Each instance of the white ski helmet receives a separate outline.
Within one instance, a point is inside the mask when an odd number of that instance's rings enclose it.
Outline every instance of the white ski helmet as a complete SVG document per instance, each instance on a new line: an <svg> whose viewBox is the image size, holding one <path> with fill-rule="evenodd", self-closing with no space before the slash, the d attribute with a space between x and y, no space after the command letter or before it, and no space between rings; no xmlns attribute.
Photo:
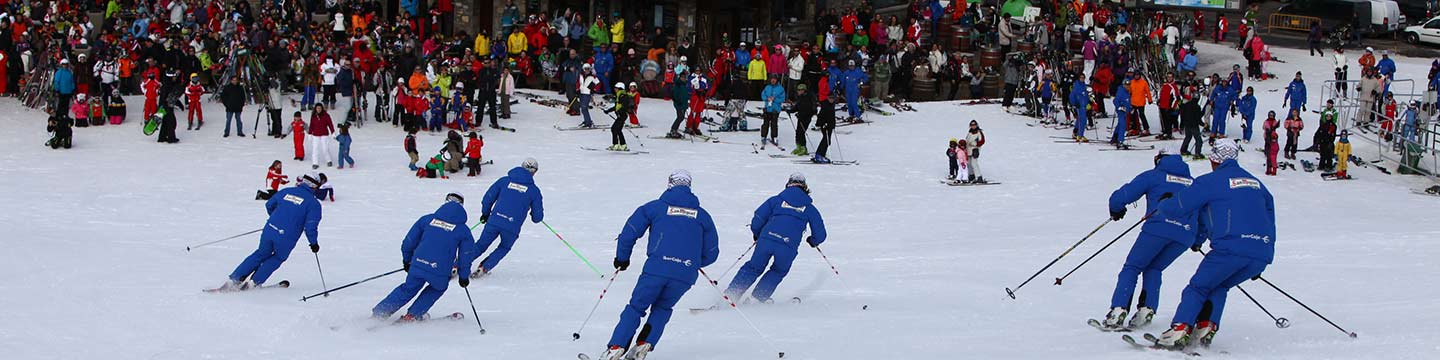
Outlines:
<svg viewBox="0 0 1440 360"><path fill-rule="evenodd" d="M625 89L625 84L620 82L617 82L614 87L617 89L621 89L621 90Z"/></svg>
<svg viewBox="0 0 1440 360"><path fill-rule="evenodd" d="M532 175L536 173L539 169L537 160L533 158L528 158L523 161L521 166L532 174Z"/></svg>

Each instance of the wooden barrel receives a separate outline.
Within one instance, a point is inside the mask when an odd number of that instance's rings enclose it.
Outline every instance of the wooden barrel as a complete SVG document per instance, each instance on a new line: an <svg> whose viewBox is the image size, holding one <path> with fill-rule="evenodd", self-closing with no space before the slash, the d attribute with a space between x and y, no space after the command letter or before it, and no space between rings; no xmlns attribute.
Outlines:
<svg viewBox="0 0 1440 360"><path fill-rule="evenodd" d="M987 47L982 49L981 50L981 54L979 64L982 68L988 67L999 70L1003 60L1003 55L1000 48L996 47Z"/></svg>
<svg viewBox="0 0 1440 360"><path fill-rule="evenodd" d="M913 87L911 93L911 101L928 101L933 100L933 95L935 90L936 82L934 79L917 79L913 81Z"/></svg>
<svg viewBox="0 0 1440 360"><path fill-rule="evenodd" d="M932 78L930 69L928 65L917 65L913 70L913 75L914 79L919 80L931 80Z"/></svg>
<svg viewBox="0 0 1440 360"><path fill-rule="evenodd" d="M1084 31L1077 25L1070 27L1068 42L1069 52L1078 53L1082 50L1084 42Z"/></svg>
<svg viewBox="0 0 1440 360"><path fill-rule="evenodd" d="M972 29L967 27L958 27L955 31L953 38L953 42L955 42L955 51L964 52L968 52L973 51L973 42L971 38Z"/></svg>
<svg viewBox="0 0 1440 360"><path fill-rule="evenodd" d="M984 97L989 98L1000 98L1004 86L1002 77L996 74L991 73L986 75L982 82Z"/></svg>
<svg viewBox="0 0 1440 360"><path fill-rule="evenodd" d="M1035 43L1031 41L1025 41L1017 41L1013 50L1024 54L1030 54L1034 51L1035 47Z"/></svg>
<svg viewBox="0 0 1440 360"><path fill-rule="evenodd" d="M861 85L860 90L862 97L867 99L872 97L872 85L868 82Z"/></svg>

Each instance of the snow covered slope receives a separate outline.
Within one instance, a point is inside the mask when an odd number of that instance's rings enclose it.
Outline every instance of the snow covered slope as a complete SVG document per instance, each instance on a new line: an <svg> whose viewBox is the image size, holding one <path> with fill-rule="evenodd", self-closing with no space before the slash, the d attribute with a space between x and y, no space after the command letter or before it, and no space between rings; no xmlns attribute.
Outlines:
<svg viewBox="0 0 1440 360"><path fill-rule="evenodd" d="M730 145L632 138L631 148L651 151L637 157L580 150L579 145L606 147L609 135L600 131L555 131L551 126L579 123L555 109L527 104L516 106L515 133L487 132L486 156L496 162L479 178L417 179L406 169L400 130L374 124L354 131L357 169L325 169L337 188L337 202L324 204L320 255L329 287L399 268L399 240L415 218L434 210L449 191L478 198L491 181L528 156L541 161L536 183L546 191L547 221L605 272L624 219L635 207L659 195L671 170L684 167L695 173L695 191L721 230L722 256L710 272L717 275L749 245L746 225L755 206L781 189L790 172L804 171L831 232L825 248L844 279L837 279L814 250L804 249L776 298L804 297L804 304L742 307L779 349L770 347L731 309L692 315L683 309L718 302L716 291L701 283L684 297L653 359L765 359L781 350L794 359L939 358L1146 359L1178 356L1133 350L1117 338L1084 325L1085 318L1102 316L1132 233L1057 287L1049 283L1140 218L1134 215L1108 227L1010 300L1002 288L1013 287L1103 220L1109 192L1151 165L1151 152L1099 152L1096 145L1056 144L1047 136L1064 132L1033 127L992 105L959 107L951 103L914 104L921 112L878 118L875 124L844 127L831 158L861 161L859 166L803 165L750 153L758 133L720 133ZM0 100L0 214L0 246L0 347L10 359L181 359L486 358L567 359L602 349L638 275L638 267L622 274L578 342L570 340L604 283L540 225L529 224L505 263L470 288L489 333L481 336L469 320L367 331L369 309L402 279L395 275L303 303L298 298L322 290L314 259L298 249L274 277L294 282L291 289L237 294L203 294L199 289L216 286L257 243L253 235L186 253L185 246L257 229L265 219L262 204L251 199L270 160L290 158L290 140L223 138L220 104L206 104L210 121L203 131L180 133L181 143L169 146L140 135L138 122L77 130L74 150L44 149L43 114ZM1422 359L1440 356L1440 293L1431 277L1440 267L1440 227L1424 220L1440 211L1437 199L1410 194L1423 180L1352 167L1356 181L1322 182L1316 174L1288 171L1262 179L1276 195L1279 226L1277 257L1265 277L1360 336L1351 340L1261 283L1243 285L1272 311L1291 320L1293 327L1278 330L1260 310L1236 293L1211 356L1250 359ZM945 145L976 118L988 134L983 171L998 187L948 187L936 181L946 175ZM1287 62L1270 68L1285 79L1256 83L1261 112L1279 107L1281 88L1296 68L1328 77L1328 62L1290 50L1276 50ZM1168 271L1160 312L1149 332L1161 332L1200 257L1187 253ZM642 106L642 137L662 134L674 113L669 103L648 99ZM469 311L462 289L453 286L432 312ZM1240 159L1248 170L1262 172L1263 155L1249 150ZM1425 60L1401 59L1400 73L1423 75ZM438 148L443 137L420 135L422 155ZM310 164L285 160L287 174L296 175ZM1312 104L1319 103L1319 76L1311 81ZM1230 52L1203 45L1207 57ZM1191 163L1197 175L1209 171L1205 163ZM1205 67L1224 72L1230 61Z"/></svg>

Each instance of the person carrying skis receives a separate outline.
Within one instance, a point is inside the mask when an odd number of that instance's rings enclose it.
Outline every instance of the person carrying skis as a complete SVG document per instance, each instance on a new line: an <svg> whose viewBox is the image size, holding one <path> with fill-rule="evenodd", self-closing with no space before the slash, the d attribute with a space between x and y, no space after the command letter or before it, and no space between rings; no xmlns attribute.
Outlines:
<svg viewBox="0 0 1440 360"><path fill-rule="evenodd" d="M478 278L491 272L509 252L517 239L527 213L533 223L541 223L544 218L542 190L534 183L533 177L538 170L538 162L532 158L526 158L520 167L511 168L507 175L496 180L488 189L483 197L480 221L485 226L476 243L477 256L485 251L497 237L501 240L493 252L483 260L470 277ZM495 221L490 221L492 215L496 216Z"/></svg>
<svg viewBox="0 0 1440 360"><path fill-rule="evenodd" d="M1253 87L1247 87L1245 95L1235 102L1235 107L1239 109L1239 114L1242 118L1242 137L1245 144L1250 144L1253 131L1253 123L1257 104L1257 100L1254 96Z"/></svg>
<svg viewBox="0 0 1440 360"><path fill-rule="evenodd" d="M768 83L761 93L761 97L764 102L763 122L760 133L762 144L767 142L778 147L778 143L776 139L778 136L778 116L781 111L787 95L782 85L779 84L779 76L771 74Z"/></svg>
<svg viewBox="0 0 1440 360"><path fill-rule="evenodd" d="M1073 135L1074 139L1078 142L1089 142L1085 136L1085 132L1087 125L1087 111L1090 100L1089 88L1085 83L1083 78L1076 78L1073 82L1072 88L1069 95L1069 104L1074 110L1076 117L1074 124Z"/></svg>
<svg viewBox="0 0 1440 360"><path fill-rule="evenodd" d="M198 74L192 73L190 77L189 85L186 86L184 93L187 103L187 130L197 130L203 126L203 112L201 102L201 97L205 91L199 82Z"/></svg>
<svg viewBox="0 0 1440 360"><path fill-rule="evenodd" d="M615 85L615 95L616 99L612 109L614 120L610 128L610 132L612 136L612 145L606 149L613 151L629 151L623 133L624 123L633 104L632 94L627 91L624 83L617 82Z"/></svg>
<svg viewBox="0 0 1440 360"><path fill-rule="evenodd" d="M413 322L427 320L429 310L447 289L452 268L468 268L477 255L473 235L466 225L468 217L463 206L464 197L457 193L451 193L445 196L445 202L433 213L422 216L411 227L401 243L402 268L407 274L405 281L394 289L372 309L372 316L379 320L385 320L407 303L414 299L406 314L396 322ZM469 286L470 279L461 277L456 280L462 288Z"/></svg>
<svg viewBox="0 0 1440 360"><path fill-rule="evenodd" d="M762 303L772 303L771 295L787 274L798 252L798 247L808 225L812 235L804 238L804 242L812 247L817 247L826 240L827 235L822 216L810 197L805 175L795 172L789 178L782 192L769 198L757 208L749 226L756 244L751 258L737 272L725 292L731 299L739 299L759 278L759 283L751 294L754 299Z"/></svg>
<svg viewBox="0 0 1440 360"><path fill-rule="evenodd" d="M1192 185L1174 195L1174 201L1162 202L1159 214L1166 217L1181 218L1195 216L1215 222L1206 224L1211 250L1205 257L1183 291L1170 330L1161 334L1157 345L1183 348L1196 338L1203 346L1212 343L1220 325L1228 290L1244 281L1257 279L1273 260L1277 236L1276 231L1274 198L1263 183L1241 167L1236 160L1239 150L1232 140L1223 139L1215 141L1210 158L1213 171L1208 174L1195 178ZM1205 239L1200 237L1190 248L1198 252Z"/></svg>
<svg viewBox="0 0 1440 360"><path fill-rule="evenodd" d="M1196 240L1196 220L1193 215L1189 217L1166 217L1157 213L1160 203L1192 184L1189 168L1175 150L1163 148L1154 157L1154 168L1141 173L1111 194L1108 205L1111 219L1117 221L1123 219L1127 211L1125 206L1145 196L1147 214L1142 220L1144 224L1121 269L1110 305L1110 310L1102 324L1106 329L1137 328L1150 324L1158 304L1164 270ZM1144 278L1134 316L1126 323L1137 279L1143 274Z"/></svg>
<svg viewBox="0 0 1440 360"><path fill-rule="evenodd" d="M965 140L965 144L967 144L969 153L968 159L968 167L970 174L968 181L976 183L983 184L987 183L981 172L979 163L980 149L986 143L984 132L979 126L977 120L970 120L969 127Z"/></svg>
<svg viewBox="0 0 1440 360"><path fill-rule="evenodd" d="M618 237L614 266L619 272L628 269L632 251L639 237L649 232L647 259L627 305L621 316L600 360L643 359L657 345L672 314L673 307L695 283L698 269L711 265L719 256L718 234L710 214L700 206L699 200L691 191L692 177L687 170L676 170L668 177L668 188L660 197L641 206L632 213ZM650 314L637 339L634 335L648 309ZM629 346L635 338L635 346Z"/></svg>
<svg viewBox="0 0 1440 360"><path fill-rule="evenodd" d="M220 287L220 291L240 291L262 286L288 257L302 234L306 236L312 253L318 253L319 249L317 229L322 217L322 205L313 192L322 184L317 175L307 174L298 179L296 186L280 190L265 202L265 208L269 216L262 229L259 247L241 262L229 276L227 281Z"/></svg>

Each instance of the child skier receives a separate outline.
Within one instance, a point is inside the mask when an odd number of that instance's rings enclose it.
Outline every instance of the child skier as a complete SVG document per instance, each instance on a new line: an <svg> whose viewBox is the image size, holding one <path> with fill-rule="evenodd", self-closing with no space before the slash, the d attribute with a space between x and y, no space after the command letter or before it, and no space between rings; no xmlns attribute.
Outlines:
<svg viewBox="0 0 1440 360"><path fill-rule="evenodd" d="M89 108L85 93L78 93L74 95L74 100L70 106L70 111L73 119L78 127L89 127Z"/></svg>
<svg viewBox="0 0 1440 360"><path fill-rule="evenodd" d="M484 143L483 138L473 131L468 134L469 140L466 146L465 153L467 161L467 167L469 168L468 177L473 177L481 173L481 154Z"/></svg>
<svg viewBox="0 0 1440 360"><path fill-rule="evenodd" d="M338 144L338 160L339 164L336 169L343 169L348 162L353 170L355 163L352 157L350 156L351 144L353 140L349 132L350 124L348 123L342 123L338 128L339 134L335 137Z"/></svg>
<svg viewBox="0 0 1440 360"><path fill-rule="evenodd" d="M294 148L294 160L299 161L303 161L305 157L304 137L306 130L306 124L301 115L301 111L295 111L293 114L293 118L291 124L291 135L295 136L293 140Z"/></svg>
<svg viewBox="0 0 1440 360"><path fill-rule="evenodd" d="M65 148L68 149L72 146L72 137L73 133L72 126L72 120L62 114L59 114L50 116L47 122L47 131L53 133L53 137L46 144L53 149Z"/></svg>
<svg viewBox="0 0 1440 360"><path fill-rule="evenodd" d="M325 173L319 173L319 179L321 184L316 191L316 198L322 201L327 200L331 202L335 202L333 184L330 183L328 178Z"/></svg>
<svg viewBox="0 0 1440 360"><path fill-rule="evenodd" d="M499 242L494 249L471 274L469 278L479 278L494 270L497 265L510 251L518 237L527 214L533 223L541 223L544 217L542 190L534 183L534 176L538 171L538 162L532 158L526 158L521 166L513 168L504 176L496 180L487 190L482 200L480 222L485 225L480 236L476 240L476 251L477 255L486 251L498 237ZM497 215L494 221L490 221L492 214Z"/></svg>
<svg viewBox="0 0 1440 360"><path fill-rule="evenodd" d="M740 298L755 280L760 279L750 296L762 303L773 303L771 297L775 289L788 273L798 251L801 237L805 235L805 228L809 227L811 235L804 238L804 243L816 248L826 240L827 234L822 217L817 207L813 204L805 177L800 173L793 173L780 193L768 199L754 211L750 228L757 245L750 260L740 267L725 292L732 299Z"/></svg>
<svg viewBox="0 0 1440 360"><path fill-rule="evenodd" d="M268 169L265 179L265 189L256 191L256 200L269 200L278 191L280 186L289 183L288 176L284 176L282 162L276 159Z"/></svg>
<svg viewBox="0 0 1440 360"><path fill-rule="evenodd" d="M409 170L417 172L418 168L416 164L419 160L419 159L415 135L418 129L408 126L406 130L407 134L404 140L404 149L406 152L410 159Z"/></svg>
<svg viewBox="0 0 1440 360"><path fill-rule="evenodd" d="M633 104L628 113L629 121L631 126L636 127L640 126L638 119L638 109L641 99L637 83L632 81L628 85L628 91L631 95Z"/></svg>
<svg viewBox="0 0 1440 360"><path fill-rule="evenodd" d="M201 97L204 93L204 89L199 82L198 74L192 73L190 76L190 80L184 91L187 102L187 130L197 130L203 126L203 113L201 103Z"/></svg>
<svg viewBox="0 0 1440 360"><path fill-rule="evenodd" d="M89 119L93 126L103 126L107 120L105 114L105 104L102 103L101 97L89 97L89 106L88 104Z"/></svg>
<svg viewBox="0 0 1440 360"><path fill-rule="evenodd" d="M1284 125L1287 132L1286 137L1286 142L1284 150L1285 158L1293 160L1296 159L1296 154L1298 146L1298 138L1304 127L1303 120L1300 118L1299 109L1291 109L1290 116L1285 120Z"/></svg>
<svg viewBox="0 0 1440 360"><path fill-rule="evenodd" d="M640 359L645 357L658 343L672 314L673 307L694 284L697 278L697 270L712 264L719 256L718 235L710 214L699 206L699 200L691 191L692 178L687 170L677 170L668 177L668 188L660 197L637 208L627 221L620 235L613 264L617 272L628 269L632 251L639 237L648 232L647 260L638 279L628 304L623 311L600 360ZM634 335L648 309L650 314L638 339ZM630 347L633 338L636 345Z"/></svg>
<svg viewBox="0 0 1440 360"><path fill-rule="evenodd" d="M431 132L441 130L446 122L446 106L445 99L441 93L440 87L434 87L431 91L428 97L429 101L429 109L430 119L428 125Z"/></svg>
<svg viewBox="0 0 1440 360"><path fill-rule="evenodd" d="M1277 158L1280 148L1278 130L1279 122L1275 117L1275 113L1273 110L1268 112L1268 117L1263 124L1264 137L1264 149L1267 159L1267 169L1266 174L1272 176L1277 175L1277 169L1278 167Z"/></svg>
<svg viewBox="0 0 1440 360"><path fill-rule="evenodd" d="M1335 146L1335 154L1338 161L1337 166L1336 177L1342 179L1350 179L1347 172L1348 166L1348 159L1352 151L1350 143L1348 139L1349 131L1346 130L1341 131L1339 139Z"/></svg>
<svg viewBox="0 0 1440 360"><path fill-rule="evenodd" d="M118 89L112 91L109 104L107 104L106 114L108 115L110 123L113 125L118 125L122 123L125 117L127 108L123 98Z"/></svg>
<svg viewBox="0 0 1440 360"><path fill-rule="evenodd" d="M964 151L960 147L957 139L951 138L949 142L949 146L946 153L949 160L949 171L948 180L956 180L959 169L959 157L961 152Z"/></svg>
<svg viewBox="0 0 1440 360"><path fill-rule="evenodd" d="M379 319L386 319L407 303L414 299L406 315L402 316L397 322L425 321L430 308L444 293L448 286L451 269L457 267L468 268L475 258L473 236L466 224L467 215L463 205L464 197L452 192L446 196L445 201L434 213L420 217L411 227L401 244L402 267L407 273L405 282L398 286L372 309L372 315ZM470 284L469 278L460 277L457 283L463 288ZM418 265L411 272L412 264Z"/></svg>
<svg viewBox="0 0 1440 360"><path fill-rule="evenodd" d="M148 119L152 117L157 112L159 103L158 98L161 85L156 78L156 73L149 73L149 77L141 84L144 94L145 100L143 110L143 118Z"/></svg>
<svg viewBox="0 0 1440 360"><path fill-rule="evenodd" d="M628 151L628 146L626 145L624 135L622 131L630 109L633 105L633 101L630 92L626 91L624 83L615 83L615 92L616 100L613 106L614 121L610 129L612 137L612 145L606 149L613 151Z"/></svg>

